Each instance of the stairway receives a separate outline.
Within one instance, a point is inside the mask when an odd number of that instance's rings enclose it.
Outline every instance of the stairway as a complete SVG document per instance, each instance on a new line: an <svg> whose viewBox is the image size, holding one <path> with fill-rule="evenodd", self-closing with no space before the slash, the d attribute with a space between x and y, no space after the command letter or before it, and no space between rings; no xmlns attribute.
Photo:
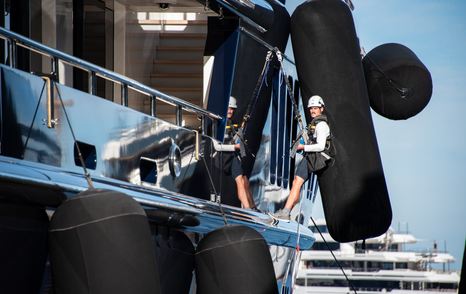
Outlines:
<svg viewBox="0 0 466 294"><path fill-rule="evenodd" d="M152 72L150 76L150 86L163 92L177 97L194 104L202 107L203 69L203 56L207 30L207 22L205 18L201 20L148 20L140 21L141 24L161 24L162 29L159 34L159 41L156 47L155 57ZM157 117L173 123L176 121L175 108L162 102L158 101L156 111ZM182 116L186 127L196 128L201 124L196 116L184 111ZM145 107L150 107L150 103L148 100Z"/></svg>

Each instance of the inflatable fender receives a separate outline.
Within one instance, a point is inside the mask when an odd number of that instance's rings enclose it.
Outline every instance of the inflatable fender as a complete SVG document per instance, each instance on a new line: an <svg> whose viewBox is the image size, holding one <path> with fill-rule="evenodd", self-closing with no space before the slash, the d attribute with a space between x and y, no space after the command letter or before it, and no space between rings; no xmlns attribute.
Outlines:
<svg viewBox="0 0 466 294"><path fill-rule="evenodd" d="M8 203L0 202L0 289L0 293L39 293L40 291L45 268L48 250L47 249L47 235L49 220L44 207L13 203Z"/></svg>
<svg viewBox="0 0 466 294"><path fill-rule="evenodd" d="M260 294L265 293L272 294L278 292L273 265L268 246L262 236L258 232L253 229L248 227L235 225L236 226L226 226L209 233L199 242L195 256L196 279L198 290L197 294L215 294L219 293L228 294L246 293L251 294Z"/></svg>
<svg viewBox="0 0 466 294"><path fill-rule="evenodd" d="M50 257L56 294L82 294L86 293L101 294L121 294L132 293L153 294L161 293L154 247L147 218L143 209L135 200L128 196L119 192L104 190L88 190L62 203L56 210L50 222L49 236L50 242Z"/></svg>
<svg viewBox="0 0 466 294"><path fill-rule="evenodd" d="M424 109L431 99L432 91L432 78L427 68L410 49L400 44L391 43L378 46L365 55L363 59L363 64L370 102L372 109L380 115L387 118L395 120L407 119L417 114Z"/></svg>
<svg viewBox="0 0 466 294"><path fill-rule="evenodd" d="M308 99L313 95L320 95L325 101L325 113L328 119L332 136L332 143L336 154L328 166L317 174L327 226L332 237L338 242L348 242L378 236L384 233L391 223L392 213L369 105L369 101L360 54L360 49L351 13L347 5L341 0L315 0L306 2L297 7L291 18L291 35L297 70L302 92L303 105L307 106Z"/></svg>

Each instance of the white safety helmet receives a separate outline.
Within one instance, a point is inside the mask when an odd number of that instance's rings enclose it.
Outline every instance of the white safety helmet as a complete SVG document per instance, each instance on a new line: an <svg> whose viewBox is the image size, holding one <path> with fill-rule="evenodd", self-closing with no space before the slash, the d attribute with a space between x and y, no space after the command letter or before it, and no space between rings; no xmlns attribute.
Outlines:
<svg viewBox="0 0 466 294"><path fill-rule="evenodd" d="M228 107L231 108L232 108L236 109L237 107L237 102L235 97L231 96L230 95L229 103Z"/></svg>
<svg viewBox="0 0 466 294"><path fill-rule="evenodd" d="M311 97L310 96L308 103L308 108L313 107L324 107L325 105L323 100L322 97L318 96L319 95L315 95Z"/></svg>

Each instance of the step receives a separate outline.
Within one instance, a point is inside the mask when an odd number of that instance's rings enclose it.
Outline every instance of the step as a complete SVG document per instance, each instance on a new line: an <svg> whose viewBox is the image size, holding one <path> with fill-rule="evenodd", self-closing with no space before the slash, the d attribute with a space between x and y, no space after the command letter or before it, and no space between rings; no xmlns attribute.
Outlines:
<svg viewBox="0 0 466 294"><path fill-rule="evenodd" d="M165 38L163 39L159 39L158 46L162 46L160 47L167 46L184 46L190 47L188 46L197 47L205 47L205 45L206 39L202 38L198 39L194 39L172 38Z"/></svg>
<svg viewBox="0 0 466 294"><path fill-rule="evenodd" d="M159 38L162 39L206 39L207 35L208 34L200 33L187 33L177 32L173 31L175 32L164 32L159 34Z"/></svg>
<svg viewBox="0 0 466 294"><path fill-rule="evenodd" d="M159 51L198 51L202 52L204 51L204 47L202 46L165 46L161 45L163 46L157 46L156 50Z"/></svg>
<svg viewBox="0 0 466 294"><path fill-rule="evenodd" d="M180 72L182 73L174 72L165 72L161 73L155 73L151 74L151 78L169 78L192 79L190 78L197 79L202 79L203 75L202 73L197 73L199 72L194 73L190 73Z"/></svg>
<svg viewBox="0 0 466 294"><path fill-rule="evenodd" d="M188 60L170 59L158 59L154 61L155 64L172 65L203 65L203 60Z"/></svg>
<svg viewBox="0 0 466 294"><path fill-rule="evenodd" d="M187 25L206 26L207 24L207 20L168 20L152 19L150 20L132 20L128 21L129 24L150 25L163 25L161 24L170 25Z"/></svg>
<svg viewBox="0 0 466 294"><path fill-rule="evenodd" d="M151 78L151 84L150 82L151 87L158 89L162 87L194 87L198 87L202 86L202 77L198 78L183 78L163 77L153 77L155 78Z"/></svg>
<svg viewBox="0 0 466 294"><path fill-rule="evenodd" d="M157 50L155 60L167 60L165 59L174 60L192 60L203 61L204 56L204 52L203 51L195 50L177 50L173 51L165 50Z"/></svg>
<svg viewBox="0 0 466 294"><path fill-rule="evenodd" d="M162 73L166 72L167 73L184 73L182 72L189 73L202 73L203 71L203 66L199 64L180 63L178 64L167 64L154 62L153 69L153 73Z"/></svg>

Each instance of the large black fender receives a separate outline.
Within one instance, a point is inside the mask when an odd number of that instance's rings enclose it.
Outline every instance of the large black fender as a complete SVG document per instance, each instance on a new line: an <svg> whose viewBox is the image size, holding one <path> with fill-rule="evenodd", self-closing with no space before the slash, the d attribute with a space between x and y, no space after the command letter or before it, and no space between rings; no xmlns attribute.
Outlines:
<svg viewBox="0 0 466 294"><path fill-rule="evenodd" d="M425 108L431 99L432 91L432 79L430 73L424 64L420 60L413 51L403 45L394 43L387 43L379 46L373 49L366 54L363 59L363 64L371 106L373 110L382 116L395 120L407 119L417 114Z"/></svg>
<svg viewBox="0 0 466 294"><path fill-rule="evenodd" d="M333 146L336 154L326 169L317 174L327 226L332 237L339 242L345 242L368 238L383 234L391 224L392 213L369 105L369 101L360 54L360 49L351 13L347 5L341 0L315 0L306 2L297 7L291 18L291 35L297 70L302 92L303 104L307 106L307 100L313 95L321 95L326 103L325 108L331 130Z"/></svg>
<svg viewBox="0 0 466 294"><path fill-rule="evenodd" d="M49 220L44 207L18 203L0 202L0 293L39 293L41 288L47 257L47 235Z"/></svg>
<svg viewBox="0 0 466 294"><path fill-rule="evenodd" d="M146 214L140 205L132 198L119 192L104 190L88 190L62 203L56 210L51 220L49 232L50 248L50 255L55 293L78 294L91 293L95 294L120 293L161 293L154 247Z"/></svg>
<svg viewBox="0 0 466 294"><path fill-rule="evenodd" d="M226 226L209 233L199 242L195 256L195 265L198 294L212 294L216 293L231 294L241 293L258 294L266 293L269 294L278 293L277 284L275 277L273 265L269 250L267 244L261 235L253 229L245 226L233 225L235 226Z"/></svg>

